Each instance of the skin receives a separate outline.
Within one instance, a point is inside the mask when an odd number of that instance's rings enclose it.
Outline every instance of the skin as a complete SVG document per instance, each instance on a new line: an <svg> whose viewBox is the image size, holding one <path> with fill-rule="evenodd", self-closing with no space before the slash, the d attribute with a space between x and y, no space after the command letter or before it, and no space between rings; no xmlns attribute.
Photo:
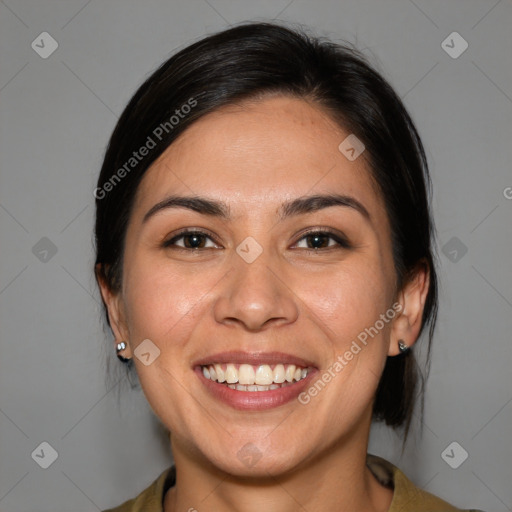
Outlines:
<svg viewBox="0 0 512 512"><path fill-rule="evenodd" d="M381 196L371 181L365 154L350 162L337 148L348 135L320 107L302 100L279 95L236 106L225 107L198 120L179 137L148 170L139 187L127 230L122 290L114 295L105 283L99 283L117 341L128 341L123 355L130 358L141 340L150 339L161 353L148 367L133 357L142 388L154 412L168 429L177 470L177 485L165 495L165 512L190 510L285 511L307 510L330 511L388 511L394 492L380 485L365 464L374 395L388 355L397 355L399 338L411 346L418 337L428 286L428 269L422 265L402 290L396 290L389 223ZM313 361L320 377L339 355L345 353L360 332L371 326L397 301L403 309L306 405L293 401L276 408L258 412L234 410L211 396L192 369L194 360L227 350L287 352ZM354 196L369 211L371 223L352 207L334 206L279 221L278 210L283 202L302 196L335 192ZM170 194L203 196L225 202L230 207L231 221L180 208L162 210L143 223L145 213ZM162 248L163 241L172 239L181 228L207 229L213 236L199 238L200 249L183 249L191 237L176 240L174 247ZM347 239L353 247L344 249L332 238L303 238L306 228L330 228ZM235 249L249 235L264 249L259 257L249 265ZM262 457L250 468L236 454L249 442Z"/></svg>

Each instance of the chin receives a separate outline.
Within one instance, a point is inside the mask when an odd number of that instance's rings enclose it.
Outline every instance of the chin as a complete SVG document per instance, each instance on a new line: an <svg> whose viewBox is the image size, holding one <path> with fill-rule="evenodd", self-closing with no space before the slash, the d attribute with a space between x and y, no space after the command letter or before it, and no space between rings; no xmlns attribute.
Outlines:
<svg viewBox="0 0 512 512"><path fill-rule="evenodd" d="M214 465L224 472L235 477L243 478L266 479L272 479L292 471L296 468L298 461L290 459L290 455L285 453L269 455L265 453L261 454L255 451L250 454L245 453L243 457L236 454L231 458L224 458L215 462Z"/></svg>
<svg viewBox="0 0 512 512"><path fill-rule="evenodd" d="M231 440L229 444L221 446L212 453L212 445L203 447L202 455L214 467L223 472L235 477L264 479L273 478L294 471L309 456L305 451L301 456L296 447L282 443L270 442L268 437L251 443L249 436L244 439Z"/></svg>

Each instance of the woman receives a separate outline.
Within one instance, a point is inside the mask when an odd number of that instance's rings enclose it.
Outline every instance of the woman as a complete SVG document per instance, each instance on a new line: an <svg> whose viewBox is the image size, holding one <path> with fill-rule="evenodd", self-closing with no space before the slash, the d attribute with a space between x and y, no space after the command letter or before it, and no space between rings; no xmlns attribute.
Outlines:
<svg viewBox="0 0 512 512"><path fill-rule="evenodd" d="M429 174L422 143L405 108L391 87L354 49L319 40L278 25L258 23L239 26L201 40L170 58L140 87L121 116L110 141L96 191L96 275L120 360L134 367L150 406L169 432L175 465L162 473L149 488L114 510L131 512L236 510L299 511L454 511L459 509L416 488L396 466L366 453L372 418L402 429L406 438L413 411L418 377L412 348L428 323L431 342L437 311L437 282L433 251L434 230L428 203Z"/></svg>

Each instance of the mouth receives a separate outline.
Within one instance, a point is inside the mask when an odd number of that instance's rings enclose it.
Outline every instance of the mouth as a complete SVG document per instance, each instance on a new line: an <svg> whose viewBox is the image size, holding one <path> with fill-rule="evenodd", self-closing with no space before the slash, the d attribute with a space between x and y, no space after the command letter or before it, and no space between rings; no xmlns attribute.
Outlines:
<svg viewBox="0 0 512 512"><path fill-rule="evenodd" d="M223 384L229 388L239 391L250 392L259 392L273 390L292 385L294 382L298 382L307 377L308 373L308 368L303 367L292 364L283 364L281 363L273 365L264 364L256 366L257 365L231 363L223 364L217 363L208 365L201 366L203 375L207 379L219 384Z"/></svg>
<svg viewBox="0 0 512 512"><path fill-rule="evenodd" d="M217 399L236 409L243 410L259 410L268 409L280 406L296 398L305 387L317 370L312 364L302 359L279 353L256 354L235 352L231 352L217 355L202 361L197 362L194 366L194 370L208 391Z"/></svg>

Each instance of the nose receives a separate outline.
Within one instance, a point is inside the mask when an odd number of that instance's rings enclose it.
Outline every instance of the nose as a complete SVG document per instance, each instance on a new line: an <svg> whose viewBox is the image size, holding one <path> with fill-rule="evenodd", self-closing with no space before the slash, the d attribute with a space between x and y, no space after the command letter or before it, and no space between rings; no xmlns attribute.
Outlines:
<svg viewBox="0 0 512 512"><path fill-rule="evenodd" d="M240 325L248 331L258 331L274 326L292 323L297 319L299 311L297 295L293 291L293 286L291 282L287 282L285 273L272 264L265 250L253 263L247 263L235 253L233 270L227 274L220 293L214 305L214 315L217 322L229 325Z"/></svg>

